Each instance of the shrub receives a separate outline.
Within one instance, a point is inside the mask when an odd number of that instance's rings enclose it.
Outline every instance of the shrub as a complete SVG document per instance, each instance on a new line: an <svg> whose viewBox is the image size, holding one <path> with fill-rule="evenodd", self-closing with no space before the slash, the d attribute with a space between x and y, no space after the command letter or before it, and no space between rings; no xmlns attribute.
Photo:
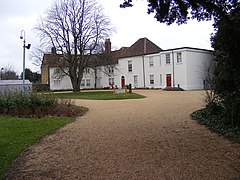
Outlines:
<svg viewBox="0 0 240 180"><path fill-rule="evenodd" d="M70 100L56 100L51 94L37 93L3 93L5 94L0 94L0 114L4 114L9 115L20 117L37 117L39 118L47 115L58 116L71 117L76 116L79 114L81 114L82 110L87 110L73 105Z"/></svg>
<svg viewBox="0 0 240 180"><path fill-rule="evenodd" d="M43 92L50 91L50 87L49 84L33 84L33 89L34 91Z"/></svg>
<svg viewBox="0 0 240 180"><path fill-rule="evenodd" d="M225 96L223 102L224 107L223 110L223 114L225 117L226 124L227 123L233 125L231 126L236 126L240 127L240 97L240 92L237 93L235 92L231 94Z"/></svg>
<svg viewBox="0 0 240 180"><path fill-rule="evenodd" d="M214 48L215 52L216 68L214 74L214 89L218 95L222 98L223 110L223 115L225 116L225 120L233 126L237 126L240 127L240 66L240 35L239 31L240 23L240 12L239 8L234 9L228 14L228 18L223 18L217 21L214 25L217 31L212 38L212 47Z"/></svg>
<svg viewBox="0 0 240 180"><path fill-rule="evenodd" d="M212 114L209 110L208 108L206 108L196 111L192 114L192 118L193 120L197 120L200 124L204 125L210 130L218 134L234 140L238 142L240 142L240 127L235 126L235 127L228 123L227 124L225 118L221 113L217 114Z"/></svg>
<svg viewBox="0 0 240 180"><path fill-rule="evenodd" d="M12 93L6 93L0 94L0 101L1 99L0 108L0 113L3 114L11 115L16 116L25 116L29 114L33 114L37 111L41 110L42 111L46 111L50 108L54 107L54 105L55 99L51 95L32 93L20 93L14 92L16 93L10 92Z"/></svg>

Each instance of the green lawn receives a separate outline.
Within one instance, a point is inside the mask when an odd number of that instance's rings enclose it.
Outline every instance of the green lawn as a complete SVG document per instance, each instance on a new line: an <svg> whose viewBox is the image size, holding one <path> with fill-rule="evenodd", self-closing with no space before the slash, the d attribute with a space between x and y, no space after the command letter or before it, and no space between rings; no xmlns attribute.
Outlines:
<svg viewBox="0 0 240 180"><path fill-rule="evenodd" d="M120 94L114 95L112 91L86 91L82 92L76 93L71 92L65 93L54 93L54 95L56 98L71 99L81 99L98 100L115 100L132 99L136 99L145 98L145 96L135 93L127 93L127 95L123 94Z"/></svg>
<svg viewBox="0 0 240 180"><path fill-rule="evenodd" d="M5 172L10 167L13 160L17 158L22 151L31 145L36 142L41 138L53 132L57 129L74 120L73 118L65 118L49 117L38 119L32 119L18 118L0 115L0 179L2 179Z"/></svg>

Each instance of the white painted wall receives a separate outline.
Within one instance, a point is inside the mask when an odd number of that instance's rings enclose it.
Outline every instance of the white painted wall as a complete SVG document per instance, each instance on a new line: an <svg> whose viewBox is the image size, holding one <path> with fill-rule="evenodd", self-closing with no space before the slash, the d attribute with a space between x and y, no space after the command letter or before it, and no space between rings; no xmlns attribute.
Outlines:
<svg viewBox="0 0 240 180"><path fill-rule="evenodd" d="M114 69L114 73L110 74L104 73L104 67L97 71L97 88L109 87L109 78L114 78L114 86L121 87L121 79L123 75L125 78L125 85L132 84L132 88L141 88L145 87L150 88L166 88L166 78L167 74L171 74L171 85L176 87L180 86L182 88L186 90L203 89L202 68L204 64L213 63L213 54L211 51L207 51L198 49L188 48L179 48L170 50L162 51L159 53L142 56L123 58L119 59L117 64ZM61 77L60 82L57 86L53 81L57 79L53 77L54 68L50 68L50 90L59 90L72 89L70 78L66 76ZM94 70L90 68L90 71L83 74L83 79L82 79L85 83L80 89L89 89L94 88L95 79L94 76ZM177 53L181 53L182 61L183 62L177 63ZM132 61L132 72L128 72L128 61ZM166 64L166 54L170 54L170 64ZM154 84L150 84L150 76L153 75L154 79ZM137 83L135 84L134 80L134 76L137 76ZM153 62L153 66L149 65L151 60ZM86 83L87 80L90 81L90 85ZM161 74L162 80L159 79Z"/></svg>
<svg viewBox="0 0 240 180"><path fill-rule="evenodd" d="M54 70L58 67L51 67L49 71L50 73L50 89L53 90L68 90L72 89L72 86L71 81L69 76L56 76L55 72ZM97 77L96 84L97 88L104 88L109 87L109 79L110 77L116 79L115 74L119 73L118 72L118 71L114 69L114 73L113 74L103 73L107 71L108 67L105 70L104 68L106 67L99 67L99 68L97 71ZM95 84L95 73L93 69L89 68L89 71L83 73L83 77L82 79L80 88L83 89L90 89L94 88ZM59 84L57 84L55 83L59 80L60 81ZM86 83L90 81L90 85L89 83Z"/></svg>
<svg viewBox="0 0 240 180"><path fill-rule="evenodd" d="M50 89L53 90L68 90L72 89L72 84L69 76L65 75L59 76L56 75L55 70L58 67L53 67L49 69L50 75ZM81 89L87 89L85 88L91 89L89 88L94 88L94 81L95 83L94 76L94 71L93 69L89 69L91 70L87 73L84 73L83 76L82 81L85 81L84 86L81 86ZM86 84L87 80L90 80L90 85ZM59 84L57 83L59 80Z"/></svg>
<svg viewBox="0 0 240 180"><path fill-rule="evenodd" d="M49 74L50 82L50 89L53 90L67 90L72 89L71 81L69 77L69 76L64 75L62 76L59 75L59 76L56 75L55 70L59 68L55 67L50 67L49 71L50 75Z"/></svg>
<svg viewBox="0 0 240 180"><path fill-rule="evenodd" d="M124 76L125 78L125 85L132 84L132 87L135 88L142 87L144 86L143 75L143 56L139 56L135 57L132 57L119 59L119 63L117 66L118 72L115 77L116 77L116 85L119 87L121 87L121 77ZM132 61L132 72L128 72L128 61ZM137 84L134 84L134 76L137 76L138 80Z"/></svg>
<svg viewBox="0 0 240 180"><path fill-rule="evenodd" d="M160 81L161 66L160 61L160 54L158 53L156 54L148 55L144 57L145 63L145 78L146 82L145 83L146 87L153 88L161 88ZM150 81L150 76L153 76L154 78L154 84L151 84Z"/></svg>
<svg viewBox="0 0 240 180"><path fill-rule="evenodd" d="M114 86L116 83L116 77L115 77L117 73L117 69L115 68L113 68L114 73L113 71L113 73L109 73L108 68L108 66L104 67L101 67L99 70L98 75L97 88L105 88L109 87L109 78L114 78Z"/></svg>
<svg viewBox="0 0 240 180"><path fill-rule="evenodd" d="M213 53L209 51L187 48L182 48L180 49L176 49L160 52L161 61L160 72L161 74L162 72L163 82L161 88L165 88L166 86L166 76L167 74L171 74L172 86L178 87L178 85L182 88L186 90L203 89L203 79L201 78L202 68L204 62L206 64L213 63ZM182 61L181 63L177 63L177 53L181 53ZM170 64L166 64L166 54L170 54Z"/></svg>
<svg viewBox="0 0 240 180"><path fill-rule="evenodd" d="M186 60L187 61L186 65L186 69L187 85L186 90L203 89L203 74L202 69L205 63L206 64L214 63L213 61L213 57L212 53L206 51L196 50L186 50L187 55Z"/></svg>
<svg viewBox="0 0 240 180"><path fill-rule="evenodd" d="M167 74L171 74L173 76L173 68L172 69L173 58L170 51L165 51L167 52L162 52L160 53L161 61L160 72L162 75L162 85L159 87L164 88L167 86L166 78ZM170 64L167 64L166 61L166 54L170 54ZM172 76L171 80L172 80L171 84L173 84L173 78Z"/></svg>

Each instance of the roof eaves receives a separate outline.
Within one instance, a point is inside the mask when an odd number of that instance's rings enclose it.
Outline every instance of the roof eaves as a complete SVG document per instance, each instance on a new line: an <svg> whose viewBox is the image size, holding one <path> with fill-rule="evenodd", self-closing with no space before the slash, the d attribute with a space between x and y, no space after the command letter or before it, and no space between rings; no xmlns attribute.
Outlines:
<svg viewBox="0 0 240 180"><path fill-rule="evenodd" d="M175 48L162 50L162 52L171 51L185 49L198 50L212 52L214 52L214 50L204 49L200 48L186 47L178 47L180 48Z"/></svg>

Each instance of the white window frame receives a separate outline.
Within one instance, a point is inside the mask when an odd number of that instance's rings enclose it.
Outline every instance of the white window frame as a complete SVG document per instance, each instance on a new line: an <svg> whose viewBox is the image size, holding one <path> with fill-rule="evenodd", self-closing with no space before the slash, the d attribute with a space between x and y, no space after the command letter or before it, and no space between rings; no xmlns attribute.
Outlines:
<svg viewBox="0 0 240 180"><path fill-rule="evenodd" d="M172 64L171 63L170 53L166 54L165 53L166 61L166 65Z"/></svg>
<svg viewBox="0 0 240 180"><path fill-rule="evenodd" d="M59 79L54 79L53 82L54 86L60 86L61 82L61 80Z"/></svg>
<svg viewBox="0 0 240 180"><path fill-rule="evenodd" d="M85 71L86 75L88 73L90 73L90 68L86 68Z"/></svg>
<svg viewBox="0 0 240 180"><path fill-rule="evenodd" d="M154 64L153 57L149 57L149 67L154 67Z"/></svg>
<svg viewBox="0 0 240 180"><path fill-rule="evenodd" d="M154 75L151 75L149 76L150 80L150 85L154 85Z"/></svg>
<svg viewBox="0 0 240 180"><path fill-rule="evenodd" d="M59 68L54 68L54 74L60 74L61 73L61 69Z"/></svg>
<svg viewBox="0 0 240 180"><path fill-rule="evenodd" d="M86 87L87 87L91 86L91 82L90 79L86 79Z"/></svg>
<svg viewBox="0 0 240 180"><path fill-rule="evenodd" d="M108 71L109 69L109 73L114 73L114 68L110 66L109 67Z"/></svg>
<svg viewBox="0 0 240 180"><path fill-rule="evenodd" d="M177 63L182 63L182 53L180 52L178 53L177 54Z"/></svg>
<svg viewBox="0 0 240 180"><path fill-rule="evenodd" d="M138 85L138 76L136 75L134 75L134 85Z"/></svg>
<svg viewBox="0 0 240 180"><path fill-rule="evenodd" d="M79 86L84 87L85 87L85 79L82 79L81 81L81 85Z"/></svg>
<svg viewBox="0 0 240 180"><path fill-rule="evenodd" d="M109 79L109 85L114 85L114 79L115 78L111 77Z"/></svg>
<svg viewBox="0 0 240 180"><path fill-rule="evenodd" d="M128 72L132 72L132 60L129 60L128 63Z"/></svg>

